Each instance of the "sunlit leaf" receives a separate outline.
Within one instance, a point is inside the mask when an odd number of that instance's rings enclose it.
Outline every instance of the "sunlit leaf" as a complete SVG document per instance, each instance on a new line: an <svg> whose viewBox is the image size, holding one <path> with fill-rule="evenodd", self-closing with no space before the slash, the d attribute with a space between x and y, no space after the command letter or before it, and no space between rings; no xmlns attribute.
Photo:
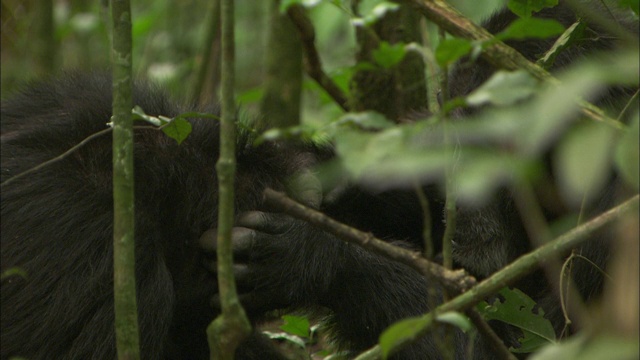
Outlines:
<svg viewBox="0 0 640 360"><path fill-rule="evenodd" d="M296 335L304 338L308 338L310 334L310 325L309 321L306 317L290 315L286 315L282 316L284 324L280 326L280 329L290 334Z"/></svg>

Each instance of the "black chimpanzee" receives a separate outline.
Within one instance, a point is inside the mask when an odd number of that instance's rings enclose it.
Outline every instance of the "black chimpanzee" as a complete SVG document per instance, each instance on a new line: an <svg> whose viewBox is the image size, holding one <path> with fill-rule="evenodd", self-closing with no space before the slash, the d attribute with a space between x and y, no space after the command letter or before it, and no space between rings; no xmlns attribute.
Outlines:
<svg viewBox="0 0 640 360"><path fill-rule="evenodd" d="M359 349L372 345L379 330L392 319L403 313L408 314L427 307L424 301L426 283L421 279L403 272L402 276L388 263L368 254L369 264L360 263L367 258L356 257L350 252L346 258L338 257L340 264L348 263L339 274L341 285L336 291L332 286L330 302L318 302L334 312L329 320L338 340L351 349ZM478 208L463 204L459 206L453 254L457 266L463 267L479 278L484 278L531 249L531 244L509 192L504 188L488 205ZM419 250L422 246L421 210L415 198L406 192L398 191L373 195L365 189L353 188L324 209L327 213L386 239L399 239ZM273 253L286 254L285 259L294 258L276 241L268 241L270 235L249 231L237 237L242 253L246 254L246 239L251 236L255 238L247 273L239 280L248 288L257 289L248 296L263 299L273 296L274 289L282 289L288 283L279 279L270 279L268 262L280 262L282 268L279 274L291 274L288 262L268 256ZM578 261L573 267L572 276L584 298L589 300L601 292L603 278L597 267L605 269L609 252L606 243L606 234L601 234L580 249L580 253L598 266ZM618 40L596 25L590 23L583 33L583 37L557 57L554 64L555 71L600 50L613 49ZM542 273L535 273L516 285L535 299L559 333L564 325L561 307L555 293L549 289ZM462 96L477 88L497 70L481 59L470 64L457 66L450 77L451 96ZM508 43L533 62L552 46L555 39L537 40L508 41ZM612 88L591 99L600 104L614 105L627 102L637 90L637 88ZM440 358L439 353L433 350L432 339L427 338L400 354L399 359L421 359ZM562 3L557 7L543 10L535 16L556 19L568 28L579 19L572 9ZM600 14L613 14L622 31L628 31L631 37L637 36L638 22L633 16L614 10L610 12L601 9ZM484 26L495 35L517 18L508 10L504 10L491 17ZM433 196L432 209L435 238L442 233L442 202L429 186L426 191ZM518 330L499 324L492 324L509 346L516 346L521 334ZM612 184L601 195L601 199L591 210L594 214L614 204L616 187ZM474 359L489 359L494 358L487 344L481 341L475 345ZM456 358L464 358L465 339L458 337ZM263 220L250 224L255 231L269 222L278 223L265 214ZM314 285L331 283L332 277L314 278ZM549 220L557 219L560 214L548 212ZM468 109L457 115L465 115L477 110ZM261 284L273 285L273 281L280 282L273 288ZM402 272L408 269L395 265ZM592 3L599 10L601 5ZM386 311L380 310L389 305Z"/></svg>
<svg viewBox="0 0 640 360"><path fill-rule="evenodd" d="M26 277L14 276L3 278L1 285L0 357L24 356L30 359L115 359L113 319L112 243L111 138L109 134L94 139L68 155L2 187L1 220L2 271L16 267L25 271ZM249 316L256 322L267 310L323 307L330 310L328 322L338 343L351 350L362 350L376 343L381 331L396 320L428 311L428 284L418 273L406 267L345 243L305 223L265 211L260 197L265 186L285 191L290 177L316 163L316 150L277 142L252 148L249 136L238 139L237 200L238 224L234 230L235 258L239 265L238 283ZM136 129L136 241L137 285L143 359L208 359L205 327L218 312L209 305L217 290L215 276L207 265L213 245L203 233L216 226L217 190L215 168L218 152L218 126L214 120L194 119L192 134L181 146L154 129ZM67 74L56 80L31 86L2 104L2 182L61 154L85 138L105 128L111 113L110 77L98 74ZM373 195L365 189L353 188L324 208L329 214L403 246L421 247L421 209L414 197L402 190ZM133 101L152 115L174 116L185 110L173 103L158 89L137 83ZM527 250L527 244L513 243L503 230L521 232L513 214L503 214L499 204L480 215L496 220L499 246L515 247L506 261ZM236 354L239 359L283 359L263 338L256 334L243 344ZM401 359L440 359L433 337L426 337L397 355ZM489 246L484 240L483 228L477 227L463 209L455 240L480 241L479 247ZM531 59L550 42L526 41L512 44ZM482 79L471 80L461 71L451 79L469 88L453 92L460 95L478 85ZM476 272L479 258L472 253L463 258L457 253L458 262ZM487 23L493 31L511 18L502 12ZM494 69L479 61L473 73L485 79ZM575 17L565 9L556 9L564 23L571 23ZM492 357L483 344L475 354L478 359ZM583 52L570 50L568 62ZM603 37L594 43L611 44L610 40ZM596 285L592 280L582 284L585 288ZM459 337L458 349L465 346L463 337ZM464 358L461 350L455 357Z"/></svg>
<svg viewBox="0 0 640 360"><path fill-rule="evenodd" d="M2 187L2 271L16 267L27 273L25 278L14 276L2 280L1 357L23 356L30 359L115 359L113 316L112 246L111 135L107 134L89 142L63 159ZM136 176L136 255L142 352L145 359L176 358L206 358L207 350L204 329L215 314L209 303L217 288L215 277L203 267L197 240L205 230L216 225L217 183L214 169L218 153L218 128L215 121L193 121L194 133L181 147L156 130L137 130L135 146ZM111 77L101 74L66 74L57 80L31 86L2 104L2 181L60 155L88 136L106 128L111 116ZM239 210L256 209L260 202L260 192L266 185L282 189L288 176L306 165L304 156L269 145L254 149L241 141L237 182L239 196L236 204ZM159 90L139 83L135 86L134 101L153 115L176 116L181 110Z"/></svg>
<svg viewBox="0 0 640 360"><path fill-rule="evenodd" d="M1 221L2 270L20 268L26 275L3 278L1 285L1 359L20 356L32 359L114 359L115 353L113 316L111 136L106 134L92 140L60 160L2 186ZM215 169L218 153L218 125L214 120L194 119L192 135L180 145L155 129L138 129L135 133L137 286L142 353L144 359L208 359L205 327L216 315L210 301L217 291L215 274L207 269L209 244L198 240L205 231L216 226L217 188ZM426 310L426 287L420 275L401 265L346 244L302 222L269 213L250 212L240 216L238 225L252 228L236 228L234 235L238 244L236 260L250 263L246 277L239 276L240 289L245 291L246 309L252 319L258 319L265 311L288 307L324 306L334 311L336 336L358 350L375 343L380 332L394 321ZM2 182L59 155L87 137L106 128L111 112L110 77L103 74L67 74L56 80L32 85L2 104ZM237 194L236 207L238 213L261 209L261 193L266 186L282 190L293 174L312 165L315 154L286 144L267 144L254 148L246 135L238 140ZM134 89L134 99L148 114L174 116L183 111L157 89L138 82ZM384 195L376 199L379 217L375 227L399 234L393 227L418 229L420 225L405 226L418 209L399 209L384 215ZM260 336L253 336L238 350L237 359L281 358ZM428 339L407 358L419 358L434 351Z"/></svg>
<svg viewBox="0 0 640 360"><path fill-rule="evenodd" d="M531 249L531 243L511 195L507 189L501 189L491 202L482 206L476 207L468 205L459 206L453 254L454 261L479 278L484 278ZM604 279L600 270L606 268L609 255L609 234L602 231L577 251L592 262L580 261L574 262L571 275L584 299L588 301L600 293ZM553 70L561 70L574 61L578 61L599 51L614 49L622 40L590 22L579 39L568 48L559 53L554 62ZM467 59L455 68L450 77L451 97L466 95L479 86L495 72L495 68L481 58L470 64ZM556 294L548 288L541 273L536 273L522 280L517 286L528 293L544 310L559 334L565 324L563 314ZM597 11L604 19L619 27L620 32L627 32L630 38L637 42L638 30L637 17L615 8L606 8L603 2L586 2L592 11ZM601 106L620 110L639 89L635 87L610 87L589 99ZM555 39L537 40L508 41L507 44L520 52L531 61L535 61L551 48ZM591 216L612 206L616 202L617 180L612 181L585 210ZM567 28L578 20L578 16L573 9L561 2L559 6L540 11L535 17L556 19ZM517 16L507 10L494 15L484 26L488 31L494 34L504 30ZM562 210L561 200L556 197L544 211L550 222L566 214L566 207ZM462 117L482 110L468 108L459 110L457 115ZM545 183L548 187L552 180Z"/></svg>

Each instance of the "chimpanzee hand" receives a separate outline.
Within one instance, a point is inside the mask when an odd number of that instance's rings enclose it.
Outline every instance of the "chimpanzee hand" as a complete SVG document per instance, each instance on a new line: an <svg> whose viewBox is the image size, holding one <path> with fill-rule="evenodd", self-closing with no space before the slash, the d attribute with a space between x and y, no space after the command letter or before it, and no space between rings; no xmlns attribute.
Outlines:
<svg viewBox="0 0 640 360"><path fill-rule="evenodd" d="M256 211L250 211L240 215L232 232L235 274L236 281L243 305L249 314L257 314L274 309L320 303L326 295L332 283L346 253L346 245L331 236L307 223L282 214ZM200 237L200 244L207 253L215 254L216 249L217 229L210 229ZM212 271L216 271L216 260L212 257L207 267ZM217 305L216 298L213 305Z"/></svg>

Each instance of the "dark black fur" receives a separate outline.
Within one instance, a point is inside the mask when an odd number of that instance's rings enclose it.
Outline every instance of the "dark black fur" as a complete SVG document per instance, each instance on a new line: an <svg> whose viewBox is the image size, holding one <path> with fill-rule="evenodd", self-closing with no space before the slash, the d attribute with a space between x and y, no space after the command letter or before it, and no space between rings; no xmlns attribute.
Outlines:
<svg viewBox="0 0 640 360"><path fill-rule="evenodd" d="M456 239L459 246L455 255L460 264L477 275L483 277L495 271L527 250L529 244L509 193L503 190L496 197L494 202L480 209L463 206L459 211ZM553 71L562 69L572 62L580 60L601 50L613 49L616 45L616 39L594 25L590 25L583 33L584 38L561 53L555 60ZM454 69L450 77L451 97L466 95L485 81L495 72L495 68L482 59L472 62L465 60ZM555 39L540 40L508 41L508 45L512 46L530 60L535 61L550 49ZM615 87L606 90L592 99L595 103L608 106L625 104L637 89ZM568 27L578 20L573 10L562 5L542 11L535 16L546 18L553 18ZM517 17L509 11L504 11L495 15L485 24L485 28L493 33L498 33L508 26ZM616 16L615 22L619 24L633 36L637 36L638 22L615 9L610 9ZM611 204L613 194L609 191L601 195L602 204L596 204L595 208L602 208ZM457 116L463 117L479 110L477 108L458 109ZM604 264L607 252L597 251L594 255L598 264ZM554 197L556 209L549 209L549 216L557 216L561 200ZM600 9L601 14L610 14L609 10L601 9L601 4L597 2L590 5ZM486 256L472 256L473 252L478 252Z"/></svg>
<svg viewBox="0 0 640 360"><path fill-rule="evenodd" d="M26 272L27 279L14 276L2 281L1 304L2 359L18 355L33 359L115 359L112 288L112 242L111 135L107 134L90 142L64 159L2 188L2 270L18 267ZM145 359L177 358L203 358L207 348L204 330L214 315L210 300L217 290L215 277L202 266L202 252L196 245L202 232L216 225L217 189L215 168L218 152L218 126L215 120L193 120L193 134L180 146L156 130L137 130L135 149L136 181L136 255L142 352ZM2 181L61 154L88 136L105 128L111 113L111 85L109 76L68 74L57 80L32 86L2 104ZM238 210L257 209L262 189L267 186L283 189L285 179L294 171L306 165L304 157L269 145L253 149L244 139L238 151ZM152 115L174 116L182 111L159 90L137 83L133 100Z"/></svg>
<svg viewBox="0 0 640 360"><path fill-rule="evenodd" d="M530 250L532 246L509 190L501 189L491 202L480 207L463 204L459 205L453 254L456 263L478 277L483 278L498 270L524 253ZM583 38L561 53L555 60L552 71L558 71L570 64L600 51L614 49L619 41L591 22L583 33ZM497 70L483 59L472 62L464 60L453 70L449 80L452 97L467 95L485 81ZM550 290L541 273L535 273L515 285L528 293L543 309L559 334L565 324L559 301L554 291ZM596 267L584 261L574 261L572 275L584 299L590 301L601 292L604 277ZM606 268L609 255L609 234L602 232L577 251L602 269ZM637 88L612 87L589 99L597 104L618 110L630 100ZM551 47L555 39L540 40L508 41L507 44L516 49L531 61L535 62ZM631 38L638 36L638 22L629 15L614 8L608 10L603 8L601 2L590 2L589 6L605 17L612 13L615 17L612 21L620 25L622 31L628 31ZM586 211L587 217L592 216L610 207L615 203L616 185L613 179L609 185ZM561 3L558 7L541 11L535 16L555 19L567 28L577 21L574 11ZM505 29L517 17L508 10L495 15L485 23L485 29L495 34ZM548 221L552 222L564 215L560 197L556 195L551 202L541 199L541 204L550 206L544 209ZM482 109L467 108L456 110L455 115L462 118ZM548 174L543 186L551 185L553 174ZM511 331L502 329L504 337L516 338L507 334Z"/></svg>
<svg viewBox="0 0 640 360"><path fill-rule="evenodd" d="M1 281L1 359L19 355L32 359L115 359L113 319L111 137L107 134L93 140L61 160L2 187L2 270L18 267L28 274L26 279L14 275ZM217 189L215 166L218 154L218 125L214 120L194 120L192 135L180 146L156 130L136 129L135 156L136 182L136 241L137 283L142 352L145 359L207 359L209 354L204 330L217 312L209 305L217 290L215 275L205 265L211 258L198 239L208 229L216 227ZM238 262L248 262L247 272L237 280L250 317L256 321L268 310L283 308L314 308L321 305L334 311L330 321L338 340L359 351L375 343L380 332L394 321L426 311L427 286L416 272L338 240L304 223L262 212L267 218L240 220L240 225L250 223L251 227L235 233L235 242L254 241L243 250L236 246ZM56 80L33 85L2 104L2 181L61 154L85 138L105 128L111 114L110 76L67 74ZM238 141L237 212L261 209L261 192L267 186L282 190L292 174L311 165L313 154L280 144L267 144L254 149L245 136ZM345 221L367 225L381 236L404 235L403 229L419 229L418 212L396 196L375 196L348 192L332 207ZM152 115L174 116L184 111L168 100L160 90L137 82L133 101ZM240 359L280 358L261 337L254 336L237 351ZM423 358L423 354L433 353L432 341L427 339L406 353L406 358ZM363 216L345 209L353 205ZM365 213L366 204L377 213ZM406 236L419 237L419 230Z"/></svg>

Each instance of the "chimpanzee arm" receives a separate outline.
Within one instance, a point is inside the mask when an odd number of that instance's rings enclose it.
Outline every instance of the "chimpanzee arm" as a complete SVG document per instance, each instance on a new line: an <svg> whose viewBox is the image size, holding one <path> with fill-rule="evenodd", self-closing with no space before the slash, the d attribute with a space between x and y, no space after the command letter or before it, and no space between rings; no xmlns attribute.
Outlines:
<svg viewBox="0 0 640 360"><path fill-rule="evenodd" d="M327 323L337 343L346 349L360 351L377 344L380 333L391 324L401 319L426 313L429 309L429 290L440 291L437 287L430 289L427 281L413 269L339 240L307 223L279 214L254 211L241 215L233 232L234 251L237 279L243 302L249 314L258 314L278 308L310 308L321 306L332 310ZM398 358L407 359L435 359L441 357L431 337L426 337L400 354ZM202 245L210 251L215 251L215 228L201 238Z"/></svg>

